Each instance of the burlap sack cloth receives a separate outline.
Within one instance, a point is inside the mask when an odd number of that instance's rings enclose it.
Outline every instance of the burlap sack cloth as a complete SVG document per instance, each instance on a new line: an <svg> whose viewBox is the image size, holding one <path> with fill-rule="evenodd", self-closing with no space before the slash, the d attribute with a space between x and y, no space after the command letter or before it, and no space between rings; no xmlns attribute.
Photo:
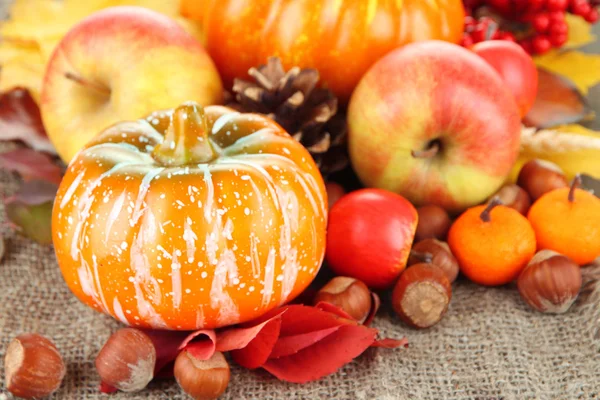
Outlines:
<svg viewBox="0 0 600 400"><path fill-rule="evenodd" d="M232 364L232 378L224 399L357 399L361 400L420 399L600 399L600 290L593 291L585 302L580 301L565 315L545 315L530 310L521 300L515 287L485 288L461 280L453 285L453 298L447 315L439 324L429 330L417 331L404 326L385 304L374 323L384 337L409 337L409 349L371 349L337 373L316 382L300 385L280 382L264 371L247 371ZM99 380L92 361L107 338L119 326L117 322L84 306L69 291L62 278L51 247L39 245L14 233L6 226L3 206L0 201L0 231L7 243L7 252L0 266L0 359L12 337L24 332L38 332L52 339L63 355L68 371L62 387L52 398L57 399L86 399L109 398L98 391ZM175 381L152 382L147 390L133 395L115 394L111 399L185 399ZM19 180L10 173L0 170L0 197L11 195L18 188ZM2 386L0 400L11 398ZM0 381L4 382L3 367L0 371Z"/></svg>
<svg viewBox="0 0 600 400"><path fill-rule="evenodd" d="M453 285L453 298L447 316L436 326L423 332L407 328L391 313L388 299L383 299L384 305L374 323L384 337L409 337L409 349L371 349L340 371L317 382L300 385L280 382L264 371L247 371L232 364L232 377L224 399L344 399L371 400L412 399L496 399L600 399L600 290L593 291L563 316L544 315L530 310L521 300L515 287L485 288L461 280ZM69 291L61 276L52 248L38 245L13 233L6 224L3 205L0 201L0 231L7 243L7 252L0 266L0 356L2 360L9 341L19 333L38 332L52 339L59 349L67 365L68 372L61 388L51 399L186 399L173 380L151 383L147 389L137 394L101 395L98 390L99 380L92 362L107 338L120 325L111 318L95 312L80 303ZM9 196L17 190L20 182L13 174L0 170L0 197ZM0 369L0 400L13 398L4 388L3 365ZM5 9L9 0L0 0L0 16Z"/></svg>

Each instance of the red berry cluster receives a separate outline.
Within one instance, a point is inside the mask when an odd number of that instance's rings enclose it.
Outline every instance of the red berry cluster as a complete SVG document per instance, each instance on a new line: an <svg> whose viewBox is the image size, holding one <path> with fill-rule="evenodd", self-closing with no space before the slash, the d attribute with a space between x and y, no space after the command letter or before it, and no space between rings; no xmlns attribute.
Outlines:
<svg viewBox="0 0 600 400"><path fill-rule="evenodd" d="M465 30L461 44L465 47L484 40L504 40L517 41L529 54L542 54L554 47L558 49L568 41L568 25L565 18L568 12L582 17L591 24L599 20L598 6L600 0L463 0L468 15L465 19ZM482 9L486 9L487 13L494 16L475 17ZM507 26L519 26L518 32L512 32L505 30Z"/></svg>

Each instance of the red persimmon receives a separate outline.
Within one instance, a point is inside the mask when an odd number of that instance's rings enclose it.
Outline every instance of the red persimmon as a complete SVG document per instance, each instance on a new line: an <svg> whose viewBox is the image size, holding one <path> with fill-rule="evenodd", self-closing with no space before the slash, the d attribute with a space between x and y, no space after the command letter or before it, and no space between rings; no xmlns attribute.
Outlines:
<svg viewBox="0 0 600 400"><path fill-rule="evenodd" d="M417 211L411 203L400 195L379 189L362 189L344 196L332 207L329 218L326 257L330 268L338 275L353 277L362 281L371 288L382 289L392 286L405 267L413 241L418 220Z"/></svg>

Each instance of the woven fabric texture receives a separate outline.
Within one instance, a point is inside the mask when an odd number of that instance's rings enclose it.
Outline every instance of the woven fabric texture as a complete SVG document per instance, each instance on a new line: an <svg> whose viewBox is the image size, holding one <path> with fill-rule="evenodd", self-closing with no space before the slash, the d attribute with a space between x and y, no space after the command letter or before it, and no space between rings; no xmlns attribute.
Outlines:
<svg viewBox="0 0 600 400"><path fill-rule="evenodd" d="M386 306L381 309L375 323L383 336L409 338L409 349L371 349L337 373L317 382L301 385L280 382L263 371L248 371L233 365L231 383L223 399L355 399L359 400L416 399L600 399L600 291L593 291L564 315L544 315L530 310L521 300L515 287L485 288L459 280L454 286L454 294L448 314L438 325L428 330L418 331L405 327ZM0 355L2 359L10 339L21 333L38 332L52 339L63 355L69 371L62 386L52 399L87 399L106 398L98 392L99 380L92 361L110 334L120 326L117 322L84 306L69 291L61 276L52 247L39 245L14 233L6 223L3 207L0 202L0 231L6 242L7 251L0 265ZM114 394L112 399L186 399L174 381L153 382L148 389L137 394ZM6 171L0 171L0 197L10 196L19 187L19 178ZM11 398L2 386L0 400ZM3 367L0 371L0 381L4 381ZM384 304L390 301L384 297Z"/></svg>
<svg viewBox="0 0 600 400"><path fill-rule="evenodd" d="M371 349L335 374L316 382L300 385L280 382L264 371L247 371L232 364L232 378L223 399L345 399L368 400L413 399L507 400L518 399L600 399L600 290L591 290L565 315L545 315L532 311L522 302L514 285L497 288L483 288L460 279L453 287L453 299L447 315L439 324L428 330L418 331L405 327L393 314L388 306L390 298L383 297L384 305L374 323L383 336L409 338L409 349ZM52 339L62 354L68 370L62 386L51 399L186 399L174 380L154 382L144 391L136 394L101 395L93 361L105 341L120 325L109 317L97 313L80 303L69 291L61 276L52 247L39 245L14 233L6 222L3 205L0 201L0 233L5 239L7 251L0 265L0 359L3 359L9 341L20 333L38 332ZM11 196L19 187L19 179L9 172L0 170L0 197ZM4 368L0 363L0 400L12 399L4 386ZM5 11L10 0L0 0L0 15Z"/></svg>

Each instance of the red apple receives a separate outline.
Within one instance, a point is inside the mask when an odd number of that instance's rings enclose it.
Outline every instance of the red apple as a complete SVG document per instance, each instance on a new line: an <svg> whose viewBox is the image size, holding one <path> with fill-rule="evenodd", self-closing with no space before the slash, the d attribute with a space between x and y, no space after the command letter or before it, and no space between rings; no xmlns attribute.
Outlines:
<svg viewBox="0 0 600 400"><path fill-rule="evenodd" d="M349 148L352 164L359 177L365 185L385 189L402 195L418 206L427 204L438 205L449 211L458 212L484 201L503 184L518 156L520 141L520 117L515 101L498 74L482 58L459 46L439 41L427 41L408 45L393 51L377 62L362 79L352 97L348 112L349 132Z"/></svg>
<svg viewBox="0 0 600 400"><path fill-rule="evenodd" d="M187 101L195 101L202 105L218 104L222 98L222 84L215 66L201 44L172 19L160 13L139 7L111 7L93 14L83 19L69 31L56 47L47 66L41 96L41 109L44 125L61 158L67 162L91 139L102 130L116 122L141 118L156 110L173 108Z"/></svg>
<svg viewBox="0 0 600 400"><path fill-rule="evenodd" d="M518 106L521 118L523 118L532 107L536 99L538 83L538 74L537 69L530 55L525 52L521 46L516 43L502 40L492 40L478 43L473 46L472 50L494 68L500 75L506 86L513 94Z"/></svg>
<svg viewBox="0 0 600 400"><path fill-rule="evenodd" d="M376 289L384 289L392 286L405 267L413 241L418 219L417 211L410 202L401 196L387 191L376 189L363 189L346 194L334 204L330 212L328 229L326 258L329 266L338 275L353 277L362 281L370 287Z"/></svg>

